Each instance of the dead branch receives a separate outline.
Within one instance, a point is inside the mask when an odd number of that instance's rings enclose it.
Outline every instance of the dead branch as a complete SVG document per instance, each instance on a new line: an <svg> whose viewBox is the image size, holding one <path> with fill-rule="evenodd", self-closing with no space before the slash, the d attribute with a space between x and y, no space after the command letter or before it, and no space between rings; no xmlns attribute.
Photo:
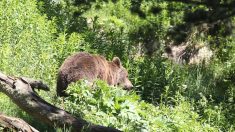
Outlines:
<svg viewBox="0 0 235 132"><path fill-rule="evenodd" d="M27 123L23 120L19 118L11 117L5 115L1 113L0 114L0 126L3 126L5 128L16 131L29 132L40 132L34 128Z"/></svg>
<svg viewBox="0 0 235 132"><path fill-rule="evenodd" d="M36 88L47 90L48 88L47 86L40 81L34 80L35 79L23 78L24 77L19 78L11 77L4 74L0 72L0 92L2 92L6 94L11 100L23 110L27 112L29 114L52 126L53 126L61 128L68 128L72 130L73 131L80 131L85 129L86 131L97 132L119 132L119 130L113 128L101 126L99 125L95 125L88 122L79 117L75 117L73 116L69 113L50 104L41 98L35 93L33 89Z"/></svg>

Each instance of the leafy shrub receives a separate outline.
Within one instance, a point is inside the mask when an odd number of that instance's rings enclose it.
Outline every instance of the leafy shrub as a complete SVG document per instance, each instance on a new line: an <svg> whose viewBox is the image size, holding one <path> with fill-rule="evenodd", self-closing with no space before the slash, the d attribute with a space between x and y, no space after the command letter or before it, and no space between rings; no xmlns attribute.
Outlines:
<svg viewBox="0 0 235 132"><path fill-rule="evenodd" d="M139 96L134 92L128 92L119 88L109 86L105 83L101 81L96 81L91 87L88 85L86 80L80 81L69 86L67 90L69 94L64 103L65 109L94 123L117 128L124 131L176 131L216 131L220 130L216 127L211 126L210 122L204 121L200 121L200 115L193 111L193 107L190 102L185 99L185 98L178 94L171 100L177 105L173 106L169 106L162 103L158 106L154 106L145 102L140 100L140 96Z"/></svg>
<svg viewBox="0 0 235 132"><path fill-rule="evenodd" d="M37 8L37 2L33 0L15 1L14 0L6 1L5 0L0 2L0 22L2 25L0 28L0 57L1 55L0 64L0 69L8 74L13 74L16 76L29 76L33 78L41 79L49 83L49 86L53 86L56 77L56 73L58 68L64 59L71 54L75 52L82 51L89 51L89 46L84 42L82 37L75 33L68 35L65 33L58 33L56 29L55 22L47 19L46 15L42 15Z"/></svg>
<svg viewBox="0 0 235 132"><path fill-rule="evenodd" d="M33 77L42 78L48 77L47 81L49 81L51 71L55 70L55 66L51 66L55 63L52 52L53 52L52 45L54 34L56 31L53 21L48 21L45 15L41 15L36 6L36 1L25 0L23 1L13 1L15 0L5 1L5 0L0 2L0 22L2 26L0 28L0 38L1 36L0 45L0 50L1 62L0 66L2 71L6 72L9 74L29 76ZM46 63L48 67L44 67Z"/></svg>

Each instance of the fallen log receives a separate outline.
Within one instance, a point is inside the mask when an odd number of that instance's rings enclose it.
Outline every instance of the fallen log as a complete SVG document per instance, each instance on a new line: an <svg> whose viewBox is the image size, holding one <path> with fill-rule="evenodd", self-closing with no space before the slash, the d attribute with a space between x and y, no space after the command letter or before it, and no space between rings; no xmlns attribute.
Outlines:
<svg viewBox="0 0 235 132"><path fill-rule="evenodd" d="M0 92L2 92L8 96L11 100L23 110L27 112L30 116L31 115L52 126L62 128L68 128L72 130L70 131L81 131L83 130L93 132L119 132L119 130L113 128L97 125L90 123L83 119L79 117L75 117L69 113L63 110L52 105L44 100L39 96L38 96L34 90L34 88L42 89L44 90L48 90L48 86L39 81L32 79L21 77L11 77L4 74L0 72Z"/></svg>
<svg viewBox="0 0 235 132"><path fill-rule="evenodd" d="M10 130L25 132L40 132L34 128L27 123L23 120L19 118L11 117L5 115L1 113L0 114L0 126L4 127L4 129L2 130L7 131L12 131Z"/></svg>

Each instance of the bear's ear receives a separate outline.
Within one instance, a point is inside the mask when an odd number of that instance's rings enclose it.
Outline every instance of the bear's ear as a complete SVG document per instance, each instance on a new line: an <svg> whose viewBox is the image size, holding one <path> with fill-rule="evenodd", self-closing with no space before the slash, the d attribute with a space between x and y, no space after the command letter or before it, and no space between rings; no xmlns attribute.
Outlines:
<svg viewBox="0 0 235 132"><path fill-rule="evenodd" d="M119 58L118 57L114 57L112 61L115 65L116 64L120 69L121 65L121 62Z"/></svg>

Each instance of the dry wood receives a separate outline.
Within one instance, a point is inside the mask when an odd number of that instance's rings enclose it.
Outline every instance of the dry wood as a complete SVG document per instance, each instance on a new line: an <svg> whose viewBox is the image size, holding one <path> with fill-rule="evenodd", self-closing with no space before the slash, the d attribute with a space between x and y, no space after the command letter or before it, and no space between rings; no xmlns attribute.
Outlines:
<svg viewBox="0 0 235 132"><path fill-rule="evenodd" d="M5 115L1 113L0 114L0 126L3 126L5 130L5 128L10 129L9 131L12 130L16 131L29 132L40 132L34 128L27 123L23 120L19 118L11 117Z"/></svg>
<svg viewBox="0 0 235 132"><path fill-rule="evenodd" d="M63 128L65 128L63 127L69 128L73 131L80 131L85 129L86 131L97 132L118 132L119 130L113 128L96 125L90 123L86 121L81 118L72 116L71 114L65 111L50 104L41 98L35 93L33 89L36 88L47 90L48 90L48 86L39 81L32 79L22 77L22 78L11 77L4 74L0 72L0 92L2 92L12 99L13 102L29 114L52 126Z"/></svg>

